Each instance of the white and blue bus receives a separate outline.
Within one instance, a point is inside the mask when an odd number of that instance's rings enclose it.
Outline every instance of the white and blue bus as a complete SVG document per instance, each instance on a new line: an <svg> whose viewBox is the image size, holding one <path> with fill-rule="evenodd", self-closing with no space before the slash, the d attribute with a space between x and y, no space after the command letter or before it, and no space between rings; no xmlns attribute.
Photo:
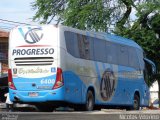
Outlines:
<svg viewBox="0 0 160 120"><path fill-rule="evenodd" d="M9 45L9 65L8 76L10 99L15 103L26 103L36 105L39 110L46 111L51 111L55 108L66 105L74 107L77 111L78 109L90 111L95 109L99 109L103 107L123 107L137 110L141 107L149 105L149 90L145 80L149 74L145 66L145 62L149 63L154 71L154 64L149 60L144 57L142 48L133 41L122 37L104 33L99 33L80 30L64 26L50 25L43 25L41 26L19 26L15 28L10 32Z"/></svg>

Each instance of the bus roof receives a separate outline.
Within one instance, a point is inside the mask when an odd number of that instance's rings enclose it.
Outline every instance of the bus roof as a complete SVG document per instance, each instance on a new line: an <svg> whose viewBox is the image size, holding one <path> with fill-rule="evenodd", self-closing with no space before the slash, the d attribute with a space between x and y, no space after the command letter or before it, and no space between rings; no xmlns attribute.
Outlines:
<svg viewBox="0 0 160 120"><path fill-rule="evenodd" d="M60 25L61 28L62 26L65 30L69 30L70 31L71 30L73 32L84 34L88 36L96 36L98 39L98 36L101 36L101 39L103 36L104 40L120 44L130 46L141 49L142 51L142 48L134 41L130 39L129 39L119 36L116 35L103 32L97 32L89 31L85 31L74 28L69 27Z"/></svg>
<svg viewBox="0 0 160 120"><path fill-rule="evenodd" d="M105 33L101 33L99 34L103 34L107 41L111 41L117 43L129 46L132 46L137 48L142 49L136 42L130 39L129 39L119 36L113 34Z"/></svg>

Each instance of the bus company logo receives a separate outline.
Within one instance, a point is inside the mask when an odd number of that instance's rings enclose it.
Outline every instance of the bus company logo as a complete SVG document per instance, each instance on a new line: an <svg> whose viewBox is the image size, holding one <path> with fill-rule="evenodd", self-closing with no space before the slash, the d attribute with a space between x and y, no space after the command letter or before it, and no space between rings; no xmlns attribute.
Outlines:
<svg viewBox="0 0 160 120"><path fill-rule="evenodd" d="M43 37L42 29L40 28L35 28L31 29L25 34L24 39L27 43L32 44L39 42Z"/></svg>
<svg viewBox="0 0 160 120"><path fill-rule="evenodd" d="M114 72L109 68L105 70L102 76L100 86L100 93L103 100L106 101L110 100L111 96L112 97L115 90L116 82L116 78Z"/></svg>
<svg viewBox="0 0 160 120"><path fill-rule="evenodd" d="M18 28L19 31L22 37L24 38L25 42L30 43L28 44L33 44L39 42L43 37L42 28L40 27L33 28L29 27L28 26L27 30L20 28Z"/></svg>

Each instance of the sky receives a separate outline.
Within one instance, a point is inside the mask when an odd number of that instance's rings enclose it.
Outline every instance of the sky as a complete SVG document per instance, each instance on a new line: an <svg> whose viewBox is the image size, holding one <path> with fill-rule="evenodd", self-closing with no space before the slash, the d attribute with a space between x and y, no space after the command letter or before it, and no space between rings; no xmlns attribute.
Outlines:
<svg viewBox="0 0 160 120"><path fill-rule="evenodd" d="M10 30L12 28L16 25L18 24L16 24L12 25L14 24L11 22L2 21L5 20L18 22L32 24L38 24L34 22L33 22L31 18L33 17L36 11L33 11L31 5L32 2L34 2L34 0L0 0L0 29ZM1 20L2 19L4 20Z"/></svg>

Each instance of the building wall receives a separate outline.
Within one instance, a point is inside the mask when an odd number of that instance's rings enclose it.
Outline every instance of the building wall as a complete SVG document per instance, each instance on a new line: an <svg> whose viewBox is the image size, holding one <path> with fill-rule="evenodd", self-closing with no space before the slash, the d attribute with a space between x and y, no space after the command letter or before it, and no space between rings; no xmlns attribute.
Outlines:
<svg viewBox="0 0 160 120"><path fill-rule="evenodd" d="M2 68L1 72L3 73L7 73L8 69L8 46L9 32L8 32L1 30L0 31L0 63L2 67L0 68Z"/></svg>

